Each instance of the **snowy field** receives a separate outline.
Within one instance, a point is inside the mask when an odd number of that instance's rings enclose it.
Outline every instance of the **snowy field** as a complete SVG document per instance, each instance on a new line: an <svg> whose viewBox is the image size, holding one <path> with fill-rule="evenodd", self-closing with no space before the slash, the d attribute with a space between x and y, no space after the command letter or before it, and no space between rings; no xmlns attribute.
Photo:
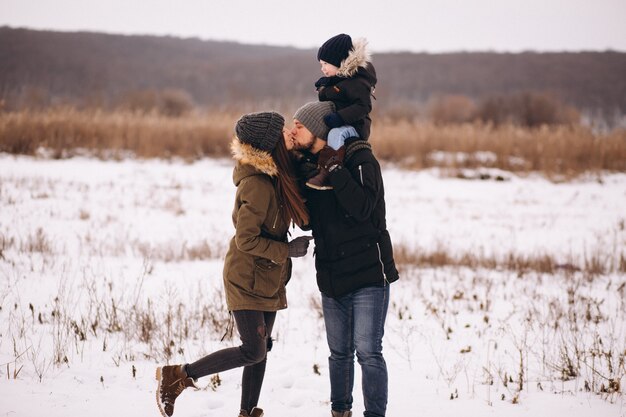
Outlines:
<svg viewBox="0 0 626 417"><path fill-rule="evenodd" d="M0 155L0 416L159 416L155 401L155 367L159 364L192 361L205 354L237 343L236 338L222 340L228 319L222 295L222 260L232 231L231 212L235 189L231 180L233 161L208 159L194 163L126 160L119 162L80 158L60 161ZM395 245L410 251L443 250L451 254L549 256L565 265L552 274L507 269L429 268L401 265L401 280L392 285L384 348L390 376L388 416L569 416L626 416L623 392L626 382L626 174L614 174L556 185L539 177L522 178L503 172L504 181L447 178L434 171L409 172L387 165L384 169L389 230ZM288 286L289 308L279 313L260 404L267 417L330 416L327 349L311 253L294 261L294 274ZM176 417L237 416L241 369L199 380L200 391L185 391L176 403ZM354 416L362 415L363 407L357 365ZM595 261L603 272L589 273Z"/></svg>

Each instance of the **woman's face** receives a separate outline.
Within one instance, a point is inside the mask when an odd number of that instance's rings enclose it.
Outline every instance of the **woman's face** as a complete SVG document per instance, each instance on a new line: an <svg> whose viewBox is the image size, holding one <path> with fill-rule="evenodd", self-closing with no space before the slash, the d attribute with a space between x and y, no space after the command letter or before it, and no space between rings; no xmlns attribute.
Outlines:
<svg viewBox="0 0 626 417"><path fill-rule="evenodd" d="M285 127L284 127L282 131L283 133L283 137L286 149L291 151L294 147L294 140L292 136L291 131Z"/></svg>

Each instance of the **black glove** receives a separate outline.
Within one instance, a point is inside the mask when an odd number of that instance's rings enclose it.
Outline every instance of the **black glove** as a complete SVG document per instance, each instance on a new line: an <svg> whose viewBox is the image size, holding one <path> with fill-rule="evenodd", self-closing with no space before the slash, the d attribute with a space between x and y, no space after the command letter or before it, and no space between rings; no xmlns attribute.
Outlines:
<svg viewBox="0 0 626 417"><path fill-rule="evenodd" d="M324 87L328 84L329 81L329 77L321 77L315 82L315 86L317 90Z"/></svg>
<svg viewBox="0 0 626 417"><path fill-rule="evenodd" d="M345 125L344 121L343 120L339 114L335 112L336 113L331 113L325 116L324 117L324 121L326 125L330 128L334 128L339 127Z"/></svg>
<svg viewBox="0 0 626 417"><path fill-rule="evenodd" d="M306 180L313 177L319 173L319 169L318 164L308 161L304 161L296 163L296 173L299 181Z"/></svg>
<svg viewBox="0 0 626 417"><path fill-rule="evenodd" d="M288 243L288 256L292 258L297 257L301 257L306 255L309 244L309 241L314 238L311 236L299 236L294 239Z"/></svg>

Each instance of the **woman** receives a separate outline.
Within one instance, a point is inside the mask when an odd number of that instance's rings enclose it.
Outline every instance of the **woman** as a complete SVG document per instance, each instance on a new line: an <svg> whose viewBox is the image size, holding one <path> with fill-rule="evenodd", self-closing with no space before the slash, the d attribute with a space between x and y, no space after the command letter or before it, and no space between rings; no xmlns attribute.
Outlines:
<svg viewBox="0 0 626 417"><path fill-rule="evenodd" d="M233 218L235 233L226 256L223 274L227 305L234 317L242 344L237 347L220 350L189 364L158 367L156 373L158 382L157 403L163 417L173 416L175 400L185 388L195 386L195 379L243 366L242 393L239 417L262 417L263 411L257 406L266 366L266 353L271 347L271 334L277 310L287 308L285 286L291 274L291 258L305 256L311 237L302 236L287 242L287 232L292 221L300 227L308 223L308 214L292 174L292 164L288 151L293 146L290 134L284 127L284 118L274 111L243 115L237 122L235 128L236 135L231 144L233 156L237 163L234 169L233 179L237 188Z"/></svg>

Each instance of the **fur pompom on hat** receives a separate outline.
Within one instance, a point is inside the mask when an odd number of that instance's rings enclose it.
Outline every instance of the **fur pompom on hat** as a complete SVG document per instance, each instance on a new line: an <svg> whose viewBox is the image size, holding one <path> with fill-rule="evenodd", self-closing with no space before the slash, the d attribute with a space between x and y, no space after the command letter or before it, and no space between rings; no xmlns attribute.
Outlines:
<svg viewBox="0 0 626 417"><path fill-rule="evenodd" d="M335 105L330 101L320 101L316 102L310 102L305 104L296 111L293 118L298 121L308 129L312 134L321 139L326 140L330 129L324 122L324 116L335 112Z"/></svg>
<svg viewBox="0 0 626 417"><path fill-rule="evenodd" d="M235 128L235 132L239 140L243 143L249 144L255 148L263 151L270 152L274 149L278 141L282 139L282 132L285 122L284 117L275 112L257 112L243 115L236 123Z"/></svg>
<svg viewBox="0 0 626 417"><path fill-rule="evenodd" d="M318 61L321 60L331 64L337 67L341 67L341 62L347 58L353 47L352 40L350 36L346 34L339 34L329 39L319 48L317 56Z"/></svg>

